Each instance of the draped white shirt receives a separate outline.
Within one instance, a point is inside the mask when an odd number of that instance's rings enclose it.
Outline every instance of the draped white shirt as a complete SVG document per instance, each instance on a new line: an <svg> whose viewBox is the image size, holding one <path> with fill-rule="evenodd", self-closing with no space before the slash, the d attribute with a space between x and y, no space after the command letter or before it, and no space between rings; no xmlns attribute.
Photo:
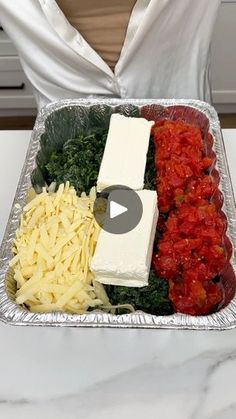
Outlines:
<svg viewBox="0 0 236 419"><path fill-rule="evenodd" d="M68 21L55 0L0 0L0 17L1 23L17 48L22 65L27 76L33 85L36 99L39 108L48 102L64 98L106 97L129 98L189 98L210 101L209 68L209 51L212 31L221 0L137 0L131 15L123 47L114 72Z"/></svg>

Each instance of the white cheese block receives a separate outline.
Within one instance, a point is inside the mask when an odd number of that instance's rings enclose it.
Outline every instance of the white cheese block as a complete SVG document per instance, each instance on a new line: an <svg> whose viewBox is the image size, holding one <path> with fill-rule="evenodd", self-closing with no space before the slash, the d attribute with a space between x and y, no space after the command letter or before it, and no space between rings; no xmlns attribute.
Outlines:
<svg viewBox="0 0 236 419"><path fill-rule="evenodd" d="M126 117L119 114L113 114L110 120L110 124L106 144L97 182L97 191L99 192L108 187L115 185L122 185L130 188L134 190L139 190L143 189L144 183L144 176L146 163L146 159L149 143L151 128L154 122L141 118Z"/></svg>
<svg viewBox="0 0 236 419"><path fill-rule="evenodd" d="M130 232L123 234L114 234L101 230L94 255L91 264L91 268L95 275L96 280L104 284L120 285L130 287L142 287L148 285L148 281L157 221L158 217L157 200L157 195L155 191L143 190L137 192L142 202L143 208L143 215L138 225Z"/></svg>

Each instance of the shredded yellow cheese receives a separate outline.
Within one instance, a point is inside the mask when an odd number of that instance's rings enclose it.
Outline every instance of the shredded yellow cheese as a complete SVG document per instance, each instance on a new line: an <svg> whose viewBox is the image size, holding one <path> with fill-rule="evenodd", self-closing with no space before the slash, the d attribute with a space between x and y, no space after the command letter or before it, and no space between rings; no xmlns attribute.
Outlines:
<svg viewBox="0 0 236 419"><path fill-rule="evenodd" d="M84 193L78 197L74 188L67 184L61 184L55 193L50 187L47 191L45 187L40 195L35 195L31 190L30 195L32 199L23 210L20 226L17 231L13 251L15 255L9 264L14 270L14 275L17 285L16 300L18 304L25 304L33 312L65 311L71 313L83 313L90 307L96 307L101 305L105 302L100 289L101 300L98 295L93 274L90 269L90 264L99 235L100 229L93 216L93 206L97 195L94 187L88 196Z"/></svg>

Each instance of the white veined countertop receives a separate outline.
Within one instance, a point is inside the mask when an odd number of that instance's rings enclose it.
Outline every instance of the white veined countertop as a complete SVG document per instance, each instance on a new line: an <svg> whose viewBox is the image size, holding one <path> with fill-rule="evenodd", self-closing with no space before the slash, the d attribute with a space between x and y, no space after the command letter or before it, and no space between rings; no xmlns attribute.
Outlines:
<svg viewBox="0 0 236 419"><path fill-rule="evenodd" d="M0 418L5 419L124 419L160 418L167 419L231 419L236 417L236 393L235 388L236 366L236 330L224 332L211 332L156 330L87 329L15 327L0 324ZM30 138L30 131L0 131L0 174L1 184L0 239L2 238ZM236 192L236 130L223 130L225 143L234 190Z"/></svg>

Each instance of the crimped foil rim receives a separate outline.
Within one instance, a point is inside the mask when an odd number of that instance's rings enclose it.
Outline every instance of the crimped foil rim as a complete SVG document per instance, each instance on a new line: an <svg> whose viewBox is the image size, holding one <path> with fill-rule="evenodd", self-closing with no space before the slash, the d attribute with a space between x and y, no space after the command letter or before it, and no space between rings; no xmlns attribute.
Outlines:
<svg viewBox="0 0 236 419"><path fill-rule="evenodd" d="M215 110L211 105L197 100L173 99L168 100L164 99L159 100L149 99L132 99L128 100L118 99L69 99L49 104L41 110L37 118L18 185L2 244L0 254L1 261L0 276L0 319L8 324L15 325L63 326L84 327L108 327L131 328L157 328L207 330L223 330L236 327L236 295L227 307L214 314L205 316L192 316L177 313L169 316L155 316L138 311L134 313L122 315L113 315L99 311L95 311L81 315L72 315L58 312L54 313L32 313L18 305L7 296L5 279L11 254L11 245L19 220L21 210L15 207L16 203L24 204L27 190L31 185L30 176L35 164L35 157L39 148L39 139L44 130L44 124L47 117L53 112L64 107L75 106L88 106L105 104L110 106L125 105L129 104L139 106L154 104L164 106L171 106L182 105L194 108L204 113L210 121L210 129L215 140L214 147L217 157L217 169L220 174L221 182L220 186L224 196L223 210L226 214L228 219L228 235L232 241L234 253L236 248L236 213L234 196L218 116ZM234 272L236 272L236 260L234 254L231 261Z"/></svg>

